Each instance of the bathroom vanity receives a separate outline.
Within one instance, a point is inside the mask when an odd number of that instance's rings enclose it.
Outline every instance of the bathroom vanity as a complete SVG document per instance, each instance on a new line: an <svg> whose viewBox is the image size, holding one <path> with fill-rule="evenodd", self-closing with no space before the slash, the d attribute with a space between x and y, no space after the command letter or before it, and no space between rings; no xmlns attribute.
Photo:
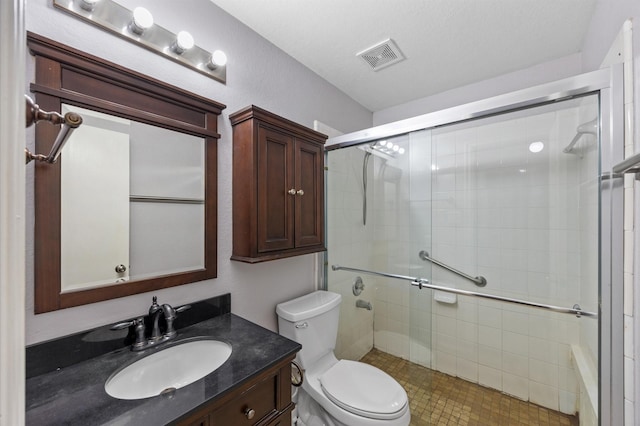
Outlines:
<svg viewBox="0 0 640 426"><path fill-rule="evenodd" d="M192 304L193 308L179 315L176 324L178 335L177 339L135 353L124 342L127 330L111 331L108 326L33 346L27 348L26 425L190 425L290 425L293 406L291 399L291 363L301 345L228 312L230 304L213 299ZM116 373L137 360L182 342L202 338L227 342L233 348L230 357L216 370L191 384L154 397L128 400L111 397L105 390L105 383Z"/></svg>

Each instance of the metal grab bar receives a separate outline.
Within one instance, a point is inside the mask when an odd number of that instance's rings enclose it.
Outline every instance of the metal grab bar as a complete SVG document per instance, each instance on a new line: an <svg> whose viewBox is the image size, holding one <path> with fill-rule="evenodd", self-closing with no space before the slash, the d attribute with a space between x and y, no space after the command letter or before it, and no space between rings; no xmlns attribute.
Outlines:
<svg viewBox="0 0 640 426"><path fill-rule="evenodd" d="M429 253L423 250L419 251L419 257L423 260L431 262L460 276L475 283L479 287L483 287L487 285L487 280L482 276L473 277L465 273L447 265L429 256Z"/></svg>
<svg viewBox="0 0 640 426"><path fill-rule="evenodd" d="M640 170L640 152L630 157L615 165L612 170L614 177L622 177L620 176L614 176L617 175L622 175L628 173L636 173L636 180L640 179L639 178Z"/></svg>
<svg viewBox="0 0 640 426"><path fill-rule="evenodd" d="M567 308L532 302L511 298L487 294L430 284L427 279L367 270L336 265L332 265L332 270L337 271L342 270L347 271L358 272L387 277L411 281L411 285L419 287L420 289L425 288L443 291L451 293L476 297L487 299L494 300L549 310L554 312L572 314L579 318L583 316L597 318L598 314L594 312L583 311L578 304L574 304L572 308Z"/></svg>

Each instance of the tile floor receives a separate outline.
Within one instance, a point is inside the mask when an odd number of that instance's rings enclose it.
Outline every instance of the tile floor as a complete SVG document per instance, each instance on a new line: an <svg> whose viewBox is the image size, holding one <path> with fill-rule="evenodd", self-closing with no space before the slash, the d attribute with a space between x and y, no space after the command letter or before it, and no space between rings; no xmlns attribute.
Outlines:
<svg viewBox="0 0 640 426"><path fill-rule="evenodd" d="M374 349L360 361L376 366L394 377L405 389L409 397L412 417L411 426L437 426L445 425L492 426L496 425L517 426L526 425L577 426L579 422L577 416L570 416L535 405L506 395L496 390L491 389L429 369Z"/></svg>

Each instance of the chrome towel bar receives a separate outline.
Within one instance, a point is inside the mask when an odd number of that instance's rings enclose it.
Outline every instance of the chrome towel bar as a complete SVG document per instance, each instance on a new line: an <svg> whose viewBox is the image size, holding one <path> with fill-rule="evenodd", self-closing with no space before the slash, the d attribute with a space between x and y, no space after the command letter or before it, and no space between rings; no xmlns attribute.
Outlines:
<svg viewBox="0 0 640 426"><path fill-rule="evenodd" d="M578 304L574 304L572 308L568 308L545 304L538 303L517 299L458 289L431 284L427 279L367 270L336 265L332 265L332 270L337 271L342 270L347 271L358 272L387 277L406 280L410 281L412 286L416 286L421 289L426 288L434 290L439 290L451 293L493 300L522 305L537 308L549 310L554 312L570 314L574 315L579 318L583 316L597 318L598 314L594 312L583 311Z"/></svg>
<svg viewBox="0 0 640 426"><path fill-rule="evenodd" d="M473 277L465 273L447 265L429 256L429 253L422 249L419 253L419 257L423 260L431 262L460 276L466 279L475 283L479 287L483 287L487 285L487 280L482 276Z"/></svg>

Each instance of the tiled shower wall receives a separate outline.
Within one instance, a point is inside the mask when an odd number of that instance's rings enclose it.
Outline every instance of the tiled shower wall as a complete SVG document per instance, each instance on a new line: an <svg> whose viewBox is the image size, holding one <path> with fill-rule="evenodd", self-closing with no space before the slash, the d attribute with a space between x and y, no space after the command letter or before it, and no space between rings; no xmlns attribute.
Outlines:
<svg viewBox="0 0 640 426"><path fill-rule="evenodd" d="M597 190L595 178L597 174L595 137L585 134L572 155L561 151L575 136L577 126L595 117L596 100L587 98L559 110L536 110L430 131L422 131L392 139L407 152L387 161L371 155L366 170L368 182L367 226L363 224L362 183L364 151L354 148L332 151L329 156L328 201L329 263L412 276L429 277L437 284L567 307L579 302L583 310L597 311ZM433 291L409 286L409 282L362 275L366 289L358 298L350 293L355 274L329 271L329 289L343 294L341 322L336 352L340 358L358 359L374 345L378 349L412 361L568 414L576 412L579 386L570 346L578 344L597 366L597 321L460 295L454 304L433 301ZM484 289L419 259L419 250L426 250L435 258L473 276L482 275L489 281ZM373 312L355 308L356 298L373 302ZM539 140L545 145L541 152L531 153L528 145Z"/></svg>

